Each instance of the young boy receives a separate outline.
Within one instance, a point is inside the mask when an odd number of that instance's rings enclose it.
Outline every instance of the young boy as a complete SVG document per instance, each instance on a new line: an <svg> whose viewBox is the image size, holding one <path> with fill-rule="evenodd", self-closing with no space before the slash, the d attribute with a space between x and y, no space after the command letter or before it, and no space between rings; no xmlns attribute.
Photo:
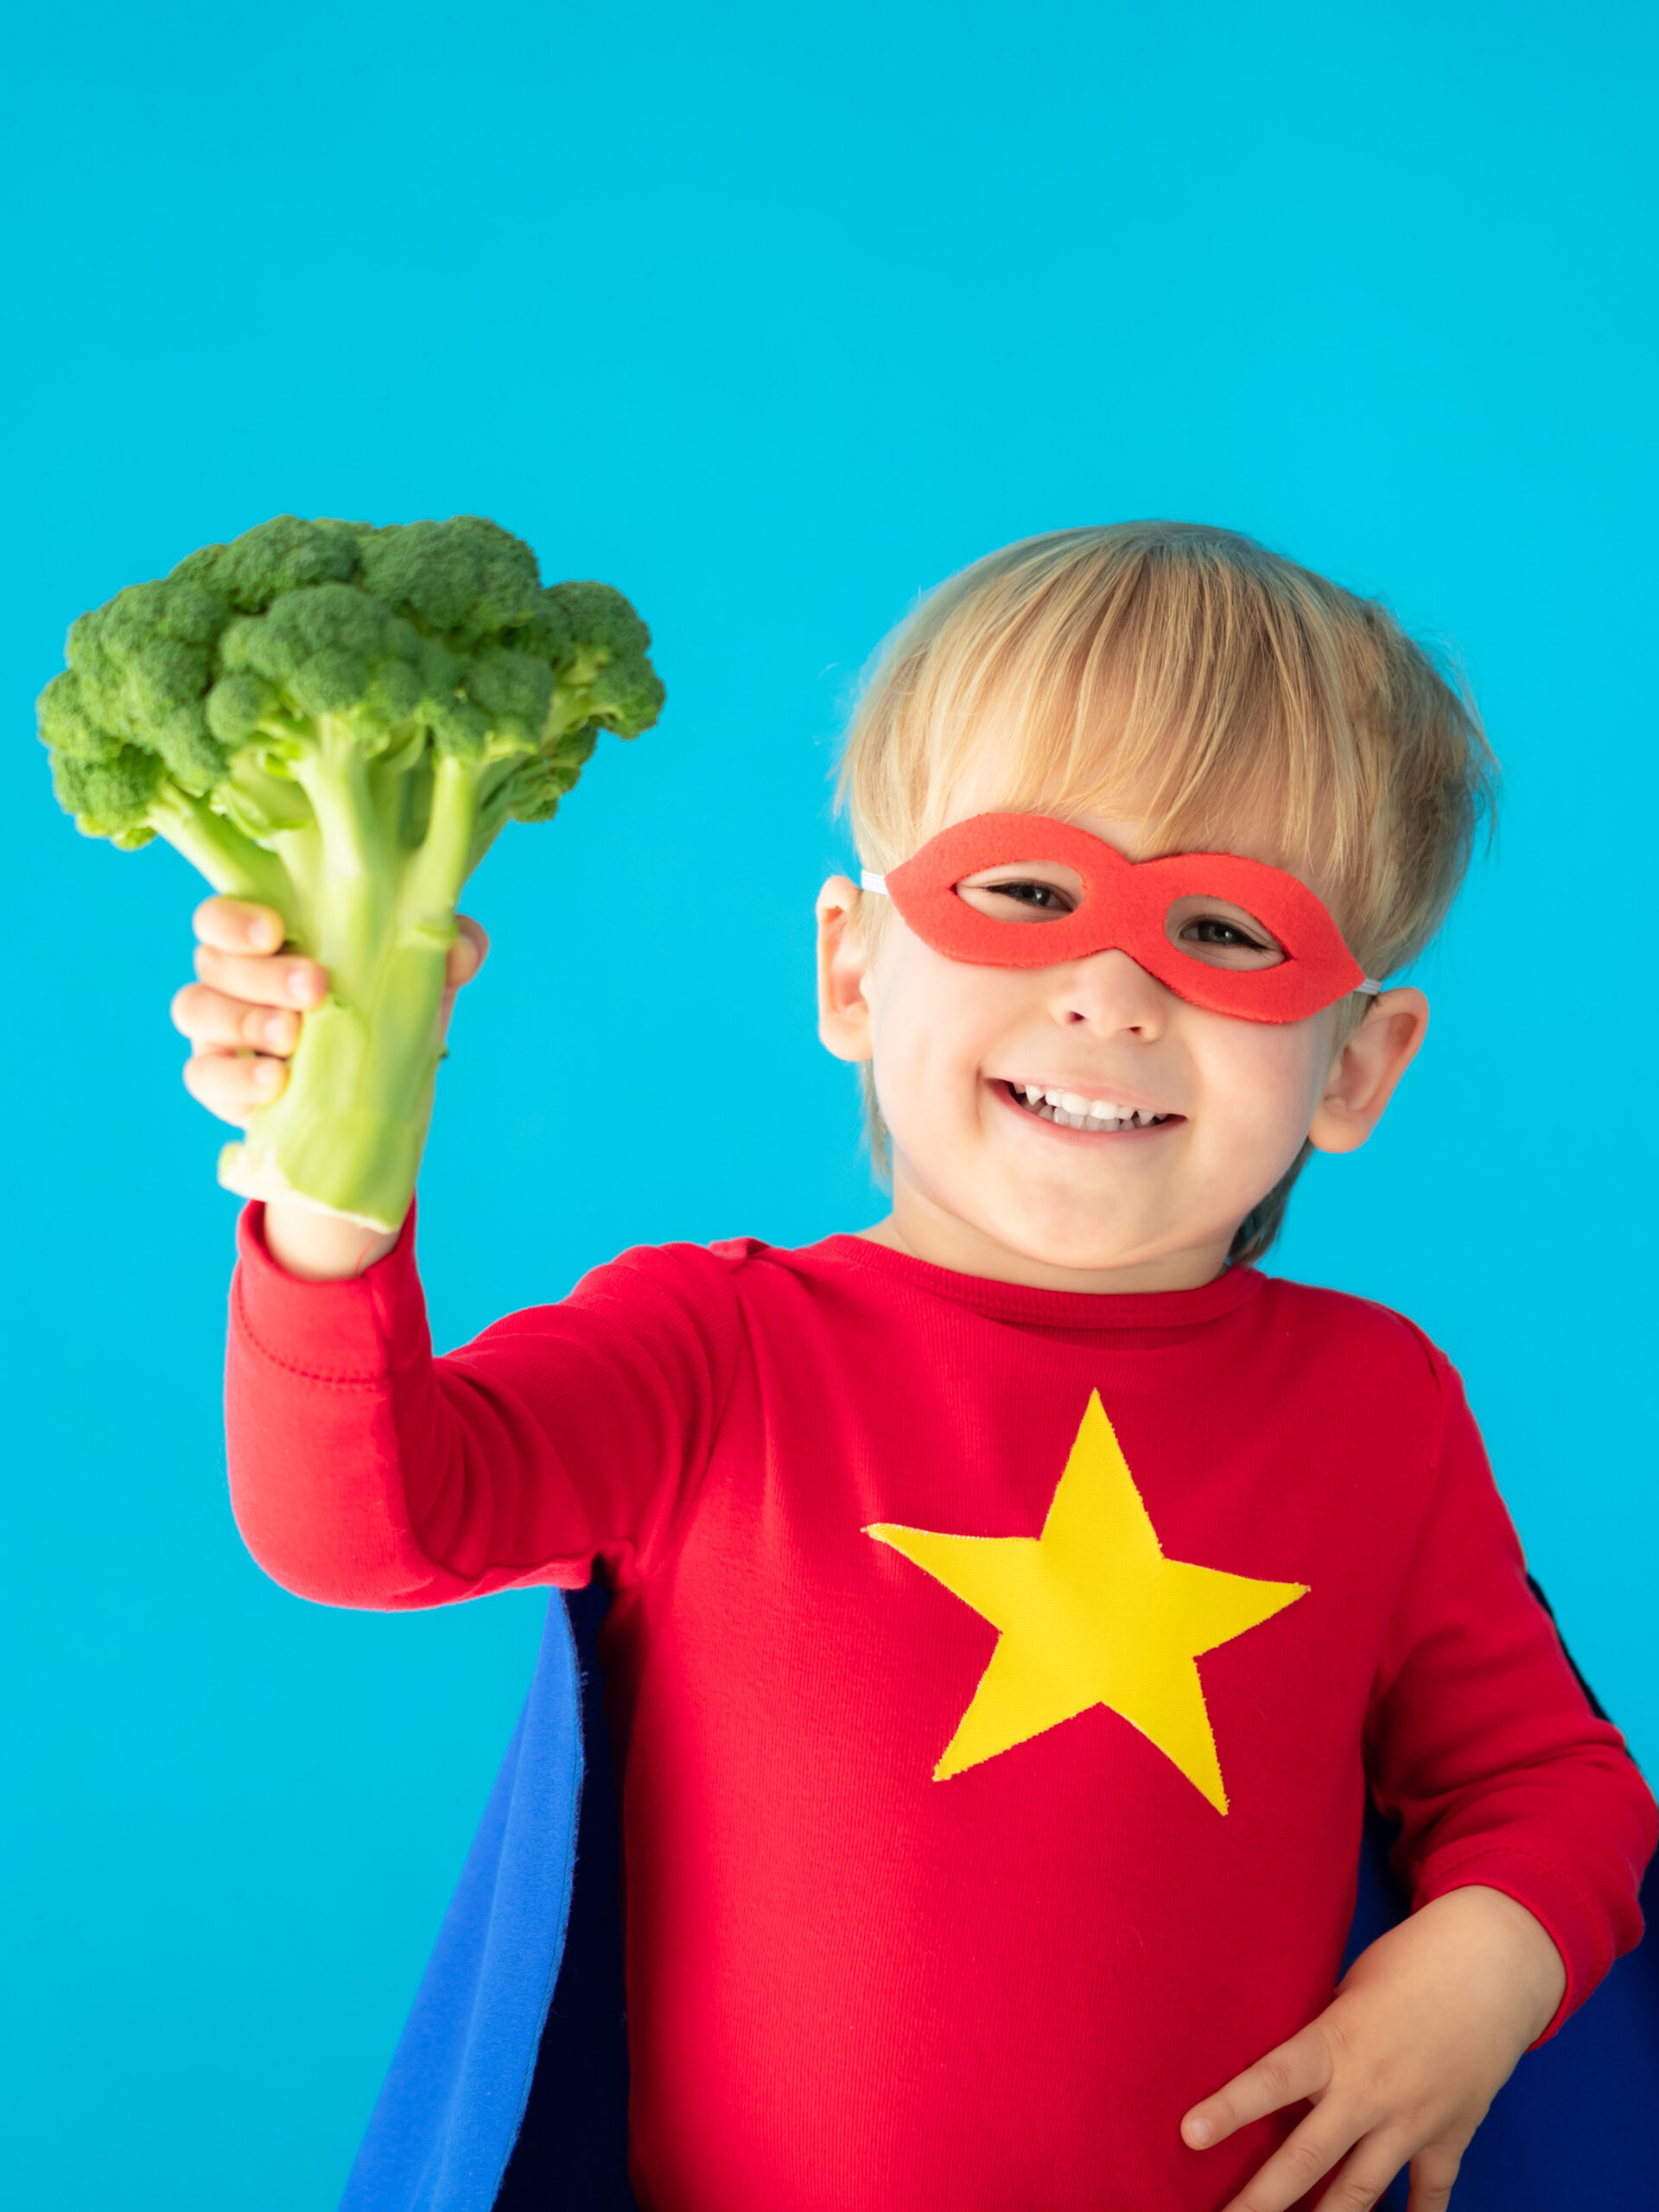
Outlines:
<svg viewBox="0 0 1659 2212"><path fill-rule="evenodd" d="M235 1509L254 1554L288 1587L332 1603L402 1607L600 1573L616 1592L606 1632L621 1727L633 2185L651 2212L1014 2212L1369 2205L1410 2161L1413 2212L1435 2212L1495 2089L1632 1942L1656 1811L1615 1731L1593 1716L1534 1596L1454 1373L1411 1325L1382 1308L1257 1273L1304 1158L1362 1144L1423 1039L1423 995L1381 984L1432 937L1462 874L1489 763L1473 715L1383 611L1220 531L1135 524L1057 534L994 555L936 594L892 641L855 717L844 779L865 880L832 878L819 896L823 1039L865 1071L894 1200L880 1226L792 1253L752 1242L638 1250L435 1363L411 1246L294 1208L249 1209L233 1300L228 1403ZM199 982L177 1001L195 1095L233 1122L275 1090L321 973L281 952L274 915L216 899L201 909ZM1366 1789L1397 1820L1417 1910L1362 1955L1334 1996ZM483 955L474 931L453 966L459 983Z"/></svg>

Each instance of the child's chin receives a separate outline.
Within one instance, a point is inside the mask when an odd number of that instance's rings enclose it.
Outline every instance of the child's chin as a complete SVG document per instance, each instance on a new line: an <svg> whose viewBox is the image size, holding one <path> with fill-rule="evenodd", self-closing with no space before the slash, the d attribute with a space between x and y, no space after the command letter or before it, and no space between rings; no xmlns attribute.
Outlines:
<svg viewBox="0 0 1659 2212"><path fill-rule="evenodd" d="M1027 1261L1076 1274L1094 1274L1140 1264L1157 1256L1162 1246L1148 1233L1135 1233L1140 1227L1118 1218L1110 1222L1077 1223L1074 1198L1071 1205L1071 1219L1062 1218L1066 1204L1063 1198L1052 1210L1013 1204L997 1210L1001 1217L985 1224L999 1242Z"/></svg>

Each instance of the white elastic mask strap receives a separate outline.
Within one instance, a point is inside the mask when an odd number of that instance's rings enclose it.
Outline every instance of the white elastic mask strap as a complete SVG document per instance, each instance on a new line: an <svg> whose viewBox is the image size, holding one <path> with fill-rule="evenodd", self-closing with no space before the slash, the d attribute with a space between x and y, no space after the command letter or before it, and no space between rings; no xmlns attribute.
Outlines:
<svg viewBox="0 0 1659 2212"><path fill-rule="evenodd" d="M861 889L885 895L887 891L884 875L861 868L860 880Z"/></svg>

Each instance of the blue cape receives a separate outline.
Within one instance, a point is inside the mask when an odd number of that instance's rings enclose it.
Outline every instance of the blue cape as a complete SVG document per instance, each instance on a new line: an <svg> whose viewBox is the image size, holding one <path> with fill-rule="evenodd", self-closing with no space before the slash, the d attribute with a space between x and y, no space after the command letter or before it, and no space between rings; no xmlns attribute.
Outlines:
<svg viewBox="0 0 1659 2212"><path fill-rule="evenodd" d="M534 1681L341 2201L341 2212L633 2212L626 2172L626 2061L613 1780L592 1641L607 1599L595 1589L552 1599ZM1455 2190L1455 2212L1653 2212L1659 2204L1659 2134L1649 2120L1659 2085L1659 1947L1652 1932L1553 2041L1523 2058L1471 2145ZM1349 1957L1403 1916L1406 1903L1387 1864L1388 1829L1375 1816L1368 1822ZM1651 1931L1659 1885L1651 1870L1643 1895ZM1383 2202L1403 2209L1403 2180Z"/></svg>

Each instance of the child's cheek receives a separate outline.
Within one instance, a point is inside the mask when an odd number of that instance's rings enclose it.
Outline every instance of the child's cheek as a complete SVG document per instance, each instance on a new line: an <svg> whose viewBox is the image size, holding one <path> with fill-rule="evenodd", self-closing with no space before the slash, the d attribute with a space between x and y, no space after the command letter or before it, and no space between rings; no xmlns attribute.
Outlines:
<svg viewBox="0 0 1659 2212"><path fill-rule="evenodd" d="M877 1097L896 1143L916 1166L930 1160L942 1169L958 1142L970 1141L982 1107L981 1075L1011 1026L1006 1001L1012 971L985 969L945 959L906 932L897 932L883 950L881 970L872 996L872 1049Z"/></svg>
<svg viewBox="0 0 1659 2212"><path fill-rule="evenodd" d="M1199 1072L1203 1109L1214 1126L1231 1132L1234 1141L1292 1158L1305 1137L1323 1088L1329 1053L1329 1020L1323 1014L1295 1024L1255 1023L1195 1008L1185 1009L1193 1061Z"/></svg>

